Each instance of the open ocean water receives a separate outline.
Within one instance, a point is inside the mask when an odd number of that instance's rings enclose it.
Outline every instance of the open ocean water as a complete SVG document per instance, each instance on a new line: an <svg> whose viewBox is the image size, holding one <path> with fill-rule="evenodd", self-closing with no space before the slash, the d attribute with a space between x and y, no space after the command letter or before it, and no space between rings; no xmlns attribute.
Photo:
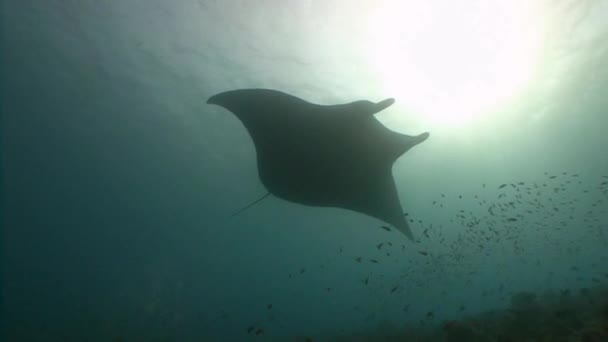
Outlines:
<svg viewBox="0 0 608 342"><path fill-rule="evenodd" d="M1 159L2 192L1 339L10 341L608 341L608 0L463 1L177 0L8 0L1 2ZM205 103L213 94L241 88L273 88L322 105L394 98L397 103L374 116L389 129L411 136L430 131L430 138L399 158L391 169L401 203L417 242L412 241L380 220L349 210L301 205L270 196L235 217L230 215L267 193L258 176L256 150L242 122L225 109Z"/></svg>

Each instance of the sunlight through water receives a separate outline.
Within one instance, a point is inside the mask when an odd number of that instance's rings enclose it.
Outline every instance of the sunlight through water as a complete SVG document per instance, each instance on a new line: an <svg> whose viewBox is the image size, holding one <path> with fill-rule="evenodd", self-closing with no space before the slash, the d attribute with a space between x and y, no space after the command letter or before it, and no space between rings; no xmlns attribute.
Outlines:
<svg viewBox="0 0 608 342"><path fill-rule="evenodd" d="M431 127L456 127L465 128L472 125L519 94L533 78L535 67L539 61L542 48L542 24L539 20L538 10L530 1L472 1L464 2L442 1L387 1L380 4L370 16L369 40L370 48L369 60L372 67L379 75L385 91L391 94L409 111L418 114Z"/></svg>

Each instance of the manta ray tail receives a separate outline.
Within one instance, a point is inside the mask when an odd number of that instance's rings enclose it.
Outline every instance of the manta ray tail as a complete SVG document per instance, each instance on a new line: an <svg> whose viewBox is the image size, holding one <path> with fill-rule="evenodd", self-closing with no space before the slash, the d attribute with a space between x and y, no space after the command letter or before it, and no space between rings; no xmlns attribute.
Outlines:
<svg viewBox="0 0 608 342"><path fill-rule="evenodd" d="M261 201L266 198L272 193L268 192L267 193L253 202L242 208L237 211L230 216L232 217L236 216L238 215Z"/></svg>

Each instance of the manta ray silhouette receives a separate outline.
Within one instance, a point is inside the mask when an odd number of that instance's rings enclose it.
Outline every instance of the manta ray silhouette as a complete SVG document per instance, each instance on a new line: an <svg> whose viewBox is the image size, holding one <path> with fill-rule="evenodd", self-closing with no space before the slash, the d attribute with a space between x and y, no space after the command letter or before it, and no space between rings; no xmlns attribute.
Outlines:
<svg viewBox="0 0 608 342"><path fill-rule="evenodd" d="M331 105L317 105L279 91L264 89L240 89L217 94L208 99L207 103L222 106L238 117L250 134L256 149L259 178L270 194L288 201L311 206L344 208L377 218L395 227L413 241L414 237L404 216L392 174L392 165L402 154L429 137L429 133L412 136L396 133L383 126L373 115L395 103L391 98L375 103L363 100L345 104Z"/></svg>

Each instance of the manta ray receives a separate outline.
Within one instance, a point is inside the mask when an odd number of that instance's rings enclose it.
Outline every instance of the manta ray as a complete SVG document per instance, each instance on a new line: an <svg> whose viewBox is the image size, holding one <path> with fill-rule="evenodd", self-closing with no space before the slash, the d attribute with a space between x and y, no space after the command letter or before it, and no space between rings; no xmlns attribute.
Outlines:
<svg viewBox="0 0 608 342"><path fill-rule="evenodd" d="M392 173L392 165L404 153L429 137L429 132L414 136L405 135L390 130L379 122L373 115L392 105L396 100L389 98L376 103L364 100L344 104L330 105L313 104L297 97L279 91L266 89L240 89L219 93L209 98L207 103L223 107L234 114L243 124L250 135L256 150L259 178L269 193L253 204L271 194L284 200L310 206L344 208L376 218L393 226L414 242L414 237L402 210Z"/></svg>

